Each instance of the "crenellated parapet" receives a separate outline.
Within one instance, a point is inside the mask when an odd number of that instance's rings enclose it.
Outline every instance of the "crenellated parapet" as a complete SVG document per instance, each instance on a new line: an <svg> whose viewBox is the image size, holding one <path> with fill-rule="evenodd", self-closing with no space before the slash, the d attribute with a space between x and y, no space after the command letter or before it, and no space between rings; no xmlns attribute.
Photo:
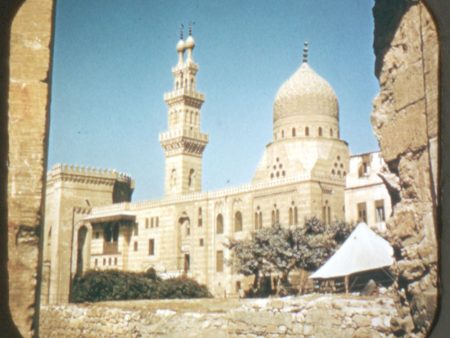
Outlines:
<svg viewBox="0 0 450 338"><path fill-rule="evenodd" d="M94 184L113 185L117 182L123 183L129 185L132 190L134 187L134 181L130 175L115 170L81 166L77 165L59 164L55 164L47 175L47 179L48 183L56 181L72 182L86 184Z"/></svg>

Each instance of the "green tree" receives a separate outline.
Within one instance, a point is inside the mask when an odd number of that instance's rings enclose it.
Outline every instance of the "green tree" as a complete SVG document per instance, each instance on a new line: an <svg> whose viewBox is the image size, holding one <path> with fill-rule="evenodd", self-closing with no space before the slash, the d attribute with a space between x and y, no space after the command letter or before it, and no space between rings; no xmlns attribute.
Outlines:
<svg viewBox="0 0 450 338"><path fill-rule="evenodd" d="M278 294L290 289L289 274L295 269L300 268L309 271L315 270L325 262L345 240L353 229L353 226L343 222L336 222L328 226L323 224L319 219L313 217L305 220L304 227L284 227L279 224L275 224L270 227L261 229L252 233L251 238L244 240L230 240L228 246L232 252L232 262L237 272L247 276L254 275L254 287L258 286L259 281L263 275L272 272L280 273L280 286L277 290Z"/></svg>
<svg viewBox="0 0 450 338"><path fill-rule="evenodd" d="M227 264L233 265L237 273L242 274L245 276L249 276L254 275L253 289L257 289L259 286L259 281L264 272L264 258L262 254L262 250L258 247L257 247L255 242L250 240L239 240L229 239L227 246L231 251L232 255L232 259Z"/></svg>

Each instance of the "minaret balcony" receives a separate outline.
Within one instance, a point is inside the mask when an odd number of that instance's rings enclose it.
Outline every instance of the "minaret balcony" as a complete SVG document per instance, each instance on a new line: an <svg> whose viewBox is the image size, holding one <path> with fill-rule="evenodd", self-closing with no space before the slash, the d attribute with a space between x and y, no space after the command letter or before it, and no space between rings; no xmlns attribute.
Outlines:
<svg viewBox="0 0 450 338"><path fill-rule="evenodd" d="M195 99L195 100L203 102L205 98L204 94L188 88L179 88L181 89L174 90L170 92L164 94L164 101L168 103L170 103L170 101L176 101L175 99L186 97L185 98Z"/></svg>
<svg viewBox="0 0 450 338"><path fill-rule="evenodd" d="M193 139L199 141L203 143L208 143L208 134L206 134L196 130L192 130L187 128L183 129L178 129L166 131L159 134L159 140L161 143L166 141L171 140L178 138L188 138Z"/></svg>

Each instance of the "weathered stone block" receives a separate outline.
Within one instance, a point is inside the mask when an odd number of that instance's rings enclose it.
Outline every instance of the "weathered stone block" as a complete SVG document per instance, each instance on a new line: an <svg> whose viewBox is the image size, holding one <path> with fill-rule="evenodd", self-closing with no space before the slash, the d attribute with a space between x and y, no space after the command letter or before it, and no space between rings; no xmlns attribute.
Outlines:
<svg viewBox="0 0 450 338"><path fill-rule="evenodd" d="M397 112L425 97L424 88L424 81L423 66L421 60L418 62L406 68L399 70L397 73L393 83L393 89L394 107Z"/></svg>
<svg viewBox="0 0 450 338"><path fill-rule="evenodd" d="M427 134L424 126L426 123L424 100L420 100L412 104L396 114L389 123L383 125L379 132L379 139L383 157L387 163L388 162L394 160L401 154L405 153L408 151L415 151L420 148L424 147L427 143Z"/></svg>

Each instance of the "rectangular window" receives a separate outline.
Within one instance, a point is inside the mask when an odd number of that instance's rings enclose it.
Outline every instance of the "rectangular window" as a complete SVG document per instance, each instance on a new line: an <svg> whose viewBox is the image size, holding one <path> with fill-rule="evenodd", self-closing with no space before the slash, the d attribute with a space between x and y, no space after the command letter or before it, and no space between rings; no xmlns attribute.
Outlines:
<svg viewBox="0 0 450 338"><path fill-rule="evenodd" d="M148 254L148 255L153 256L155 252L155 244L154 239L149 239Z"/></svg>
<svg viewBox="0 0 450 338"><path fill-rule="evenodd" d="M357 204L358 216L358 221L361 222L366 222L367 224L367 216L366 203L364 202Z"/></svg>
<svg viewBox="0 0 450 338"><path fill-rule="evenodd" d="M145 228L148 229L149 221L149 220L147 217L145 220Z"/></svg>
<svg viewBox="0 0 450 338"><path fill-rule="evenodd" d="M159 227L159 217L156 217L155 224L156 222L155 226L158 227Z"/></svg>
<svg viewBox="0 0 450 338"><path fill-rule="evenodd" d="M151 228L155 227L154 226L154 219L152 216L151 221Z"/></svg>
<svg viewBox="0 0 450 338"><path fill-rule="evenodd" d="M198 226L201 227L202 225L202 210L201 206L198 210Z"/></svg>
<svg viewBox="0 0 450 338"><path fill-rule="evenodd" d="M136 223L134 225L134 235L137 236L139 235L139 225L140 224Z"/></svg>
<svg viewBox="0 0 450 338"><path fill-rule="evenodd" d="M216 252L216 272L223 272L223 268L224 258L223 252L224 251L220 250Z"/></svg>
<svg viewBox="0 0 450 338"><path fill-rule="evenodd" d="M385 215L384 204L384 200L379 200L375 201L375 218L377 223L386 221L385 220Z"/></svg>
<svg viewBox="0 0 450 338"><path fill-rule="evenodd" d="M100 235L101 234L97 231L96 233L95 231L95 238L98 239L99 239Z"/></svg>
<svg viewBox="0 0 450 338"><path fill-rule="evenodd" d="M138 251L138 243L136 240L134 243L134 251Z"/></svg>
<svg viewBox="0 0 450 338"><path fill-rule="evenodd" d="M202 238L199 239L199 244L201 247L204 246L204 239Z"/></svg>

